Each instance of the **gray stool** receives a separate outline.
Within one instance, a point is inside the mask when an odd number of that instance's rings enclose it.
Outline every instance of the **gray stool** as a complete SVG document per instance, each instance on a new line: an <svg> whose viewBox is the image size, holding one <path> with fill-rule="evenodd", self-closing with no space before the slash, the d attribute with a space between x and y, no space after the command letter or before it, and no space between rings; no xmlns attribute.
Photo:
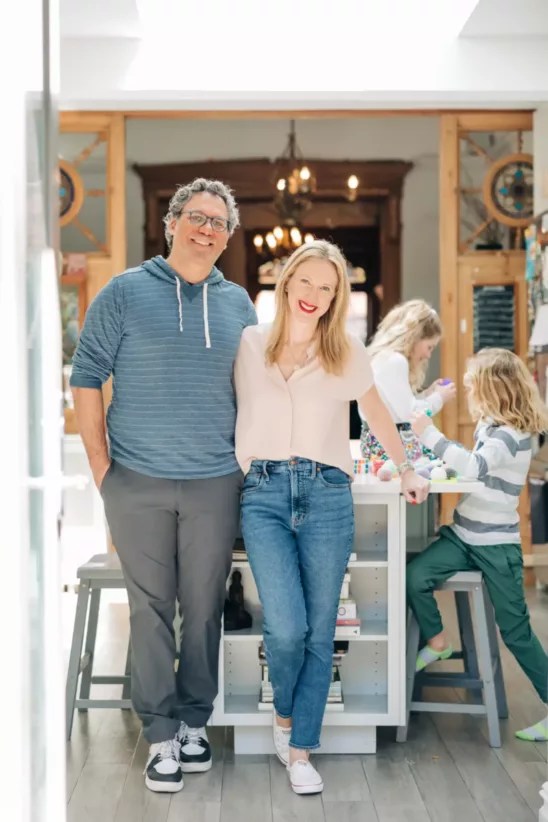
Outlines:
<svg viewBox="0 0 548 822"><path fill-rule="evenodd" d="M406 664L406 724L397 729L397 741L406 742L410 712L428 712L478 714L487 716L490 747L501 747L499 719L508 717L507 704L493 609L481 572L457 572L438 589L454 591L461 643L461 651L454 652L451 659L463 659L464 672L423 671L416 674L415 669L420 637L419 627L413 614L409 613L407 637ZM424 686L454 687L468 689L476 700L466 703L451 703L423 701L421 691ZM472 621L471 604L473 609L475 626Z"/></svg>
<svg viewBox="0 0 548 822"><path fill-rule="evenodd" d="M70 740L75 708L81 711L90 708L107 708L130 709L132 705L130 697L131 689L131 654L128 646L124 675L93 675L94 654L101 593L102 588L119 589L126 588L117 553L95 555L86 563L78 568L79 588L66 685L66 736ZM92 684L119 684L123 685L121 699L90 699L90 688ZM78 680L81 675L79 698L77 698ZM82 654L85 636L84 654Z"/></svg>

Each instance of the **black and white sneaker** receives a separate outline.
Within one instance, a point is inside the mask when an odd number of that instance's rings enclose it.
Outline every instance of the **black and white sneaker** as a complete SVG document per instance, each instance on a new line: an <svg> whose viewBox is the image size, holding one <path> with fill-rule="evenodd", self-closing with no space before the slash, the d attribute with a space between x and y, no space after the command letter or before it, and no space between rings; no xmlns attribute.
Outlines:
<svg viewBox="0 0 548 822"><path fill-rule="evenodd" d="M192 773L208 771L212 765L211 749L208 740L205 728L192 728L182 722L176 738L180 744L180 765L183 773Z"/></svg>
<svg viewBox="0 0 548 822"><path fill-rule="evenodd" d="M179 761L180 745L177 739L172 739L157 743L150 744L149 755L144 771L146 787L155 792L179 792L183 787L183 779Z"/></svg>

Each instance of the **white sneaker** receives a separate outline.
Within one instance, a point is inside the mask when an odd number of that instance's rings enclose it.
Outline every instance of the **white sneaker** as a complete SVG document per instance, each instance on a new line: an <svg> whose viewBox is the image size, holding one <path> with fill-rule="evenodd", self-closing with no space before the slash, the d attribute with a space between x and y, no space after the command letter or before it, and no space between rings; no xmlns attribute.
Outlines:
<svg viewBox="0 0 548 822"><path fill-rule="evenodd" d="M273 708L273 738L276 754L281 763L287 767L289 762L289 742L291 734L291 728L287 729L280 726L277 722L276 716L276 712Z"/></svg>
<svg viewBox="0 0 548 822"><path fill-rule="evenodd" d="M183 778L179 762L180 746L177 740L172 739L150 745L148 759L144 770L146 787L155 792L179 792L183 787Z"/></svg>
<svg viewBox="0 0 548 822"><path fill-rule="evenodd" d="M212 766L212 760L211 751L205 727L199 728L191 728L181 721L180 729L175 737L180 744L180 762L182 773L195 773L208 771Z"/></svg>
<svg viewBox="0 0 548 822"><path fill-rule="evenodd" d="M317 771L309 761L303 760L298 760L287 766L289 778L293 791L297 794L313 794L323 792L323 782L321 777Z"/></svg>

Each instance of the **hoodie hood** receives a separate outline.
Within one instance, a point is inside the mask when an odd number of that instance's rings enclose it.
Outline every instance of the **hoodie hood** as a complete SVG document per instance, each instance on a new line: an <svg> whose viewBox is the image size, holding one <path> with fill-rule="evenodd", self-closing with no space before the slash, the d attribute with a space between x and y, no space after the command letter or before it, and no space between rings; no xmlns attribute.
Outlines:
<svg viewBox="0 0 548 822"><path fill-rule="evenodd" d="M172 284L177 298L179 322L179 331L183 334L183 296L188 302L192 302L202 293L204 329L205 344L206 348L211 348L208 314L208 288L212 285L216 285L224 281L224 275L214 266L206 279L196 284L187 283L167 262L162 256L159 255L142 263L142 268L154 277Z"/></svg>

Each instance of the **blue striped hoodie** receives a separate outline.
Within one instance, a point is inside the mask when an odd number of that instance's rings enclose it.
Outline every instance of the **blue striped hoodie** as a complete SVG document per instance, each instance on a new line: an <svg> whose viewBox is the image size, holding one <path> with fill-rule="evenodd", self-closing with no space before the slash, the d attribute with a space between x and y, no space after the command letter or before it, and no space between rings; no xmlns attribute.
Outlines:
<svg viewBox="0 0 548 822"><path fill-rule="evenodd" d="M239 469L234 453L235 401L233 385L233 366L243 328L257 322L253 305L245 289L224 279L222 273L214 266L206 281L191 285L180 277L160 255L113 278L98 294L89 307L73 360L71 386L98 388L113 374L113 397L106 416L111 456L126 467L149 476L174 479L187 479L223 476Z"/></svg>

